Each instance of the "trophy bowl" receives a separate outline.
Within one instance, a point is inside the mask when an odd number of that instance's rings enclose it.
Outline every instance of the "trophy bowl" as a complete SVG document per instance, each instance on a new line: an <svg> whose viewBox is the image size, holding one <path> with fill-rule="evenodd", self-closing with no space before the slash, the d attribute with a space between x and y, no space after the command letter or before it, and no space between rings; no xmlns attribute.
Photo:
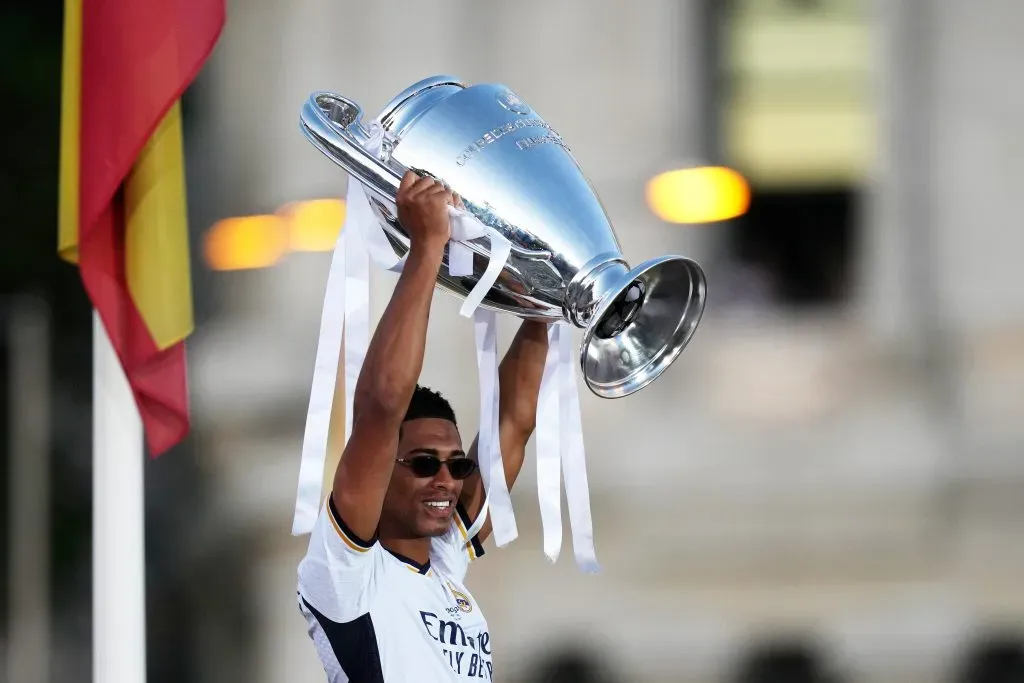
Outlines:
<svg viewBox="0 0 1024 683"><path fill-rule="evenodd" d="M397 219L396 196L403 174L410 169L440 179L461 197L465 210L511 242L511 253L499 277L480 306L528 319L568 322L584 330L580 353L581 372L589 389L600 398L616 398L635 393L657 378L673 363L691 339L701 319L706 302L706 279L702 268L692 259L671 255L651 259L631 268L623 257L613 227L593 187L561 136L509 88L496 84L467 85L450 76L435 76L414 84L390 101L372 125L380 127L384 137L373 139L358 104L336 93L314 92L301 109L300 130L313 145L363 185L386 237L399 258L407 253L410 239ZM467 296L488 266L489 240L481 238L463 243L473 252L473 274L454 277L442 266L437 279L438 287L460 297Z"/></svg>

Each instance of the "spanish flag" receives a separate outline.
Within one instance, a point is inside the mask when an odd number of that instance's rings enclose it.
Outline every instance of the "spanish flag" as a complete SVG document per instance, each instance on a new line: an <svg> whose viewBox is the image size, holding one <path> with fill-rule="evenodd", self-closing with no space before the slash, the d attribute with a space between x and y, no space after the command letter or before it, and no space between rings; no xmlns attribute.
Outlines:
<svg viewBox="0 0 1024 683"><path fill-rule="evenodd" d="M141 416L149 451L155 457L181 441L189 431L189 416L185 340L193 328L180 99L211 53L225 21L225 0L66 0L61 131L58 254L78 266L84 287L103 324L128 379Z"/></svg>

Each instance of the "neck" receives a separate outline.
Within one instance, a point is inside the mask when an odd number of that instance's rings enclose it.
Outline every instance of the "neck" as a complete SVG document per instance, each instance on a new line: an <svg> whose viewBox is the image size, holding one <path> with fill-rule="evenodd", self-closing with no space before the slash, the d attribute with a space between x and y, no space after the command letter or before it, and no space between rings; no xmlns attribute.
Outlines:
<svg viewBox="0 0 1024 683"><path fill-rule="evenodd" d="M420 564L427 564L429 560L430 542L430 537L407 538L385 537L380 537L379 540L382 546L388 550L408 558Z"/></svg>

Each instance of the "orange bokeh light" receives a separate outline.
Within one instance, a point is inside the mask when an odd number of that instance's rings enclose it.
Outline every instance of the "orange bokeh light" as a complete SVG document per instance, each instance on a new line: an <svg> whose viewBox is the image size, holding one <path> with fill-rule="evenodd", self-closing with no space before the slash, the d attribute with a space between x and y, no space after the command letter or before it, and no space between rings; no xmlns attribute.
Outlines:
<svg viewBox="0 0 1024 683"><path fill-rule="evenodd" d="M646 188L646 200L653 213L666 222L682 224L708 223L736 217L746 212L750 201L750 189L745 179L737 171L724 167L696 167L672 170L657 175L648 182Z"/></svg>

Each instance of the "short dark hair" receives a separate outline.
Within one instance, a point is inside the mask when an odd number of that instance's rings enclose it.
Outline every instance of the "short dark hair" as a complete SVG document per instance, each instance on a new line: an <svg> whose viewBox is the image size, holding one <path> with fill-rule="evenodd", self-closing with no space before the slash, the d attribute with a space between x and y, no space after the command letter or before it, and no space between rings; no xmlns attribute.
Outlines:
<svg viewBox="0 0 1024 683"><path fill-rule="evenodd" d="M428 418L444 419L450 421L457 426L455 414L449 402L438 392L417 384L405 416L403 422L415 419Z"/></svg>

